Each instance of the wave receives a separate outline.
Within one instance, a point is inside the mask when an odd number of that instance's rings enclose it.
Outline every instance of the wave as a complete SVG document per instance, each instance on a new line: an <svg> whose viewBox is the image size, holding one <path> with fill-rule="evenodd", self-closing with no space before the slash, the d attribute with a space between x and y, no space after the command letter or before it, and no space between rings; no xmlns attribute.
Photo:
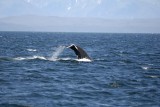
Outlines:
<svg viewBox="0 0 160 107"><path fill-rule="evenodd" d="M48 60L46 58L42 56L38 56L34 55L35 56L27 57L22 57L12 58L15 60L31 60L35 59Z"/></svg>
<svg viewBox="0 0 160 107"><path fill-rule="evenodd" d="M18 104L13 104L5 103L1 103L0 106L5 107L29 107L24 105Z"/></svg>
<svg viewBox="0 0 160 107"><path fill-rule="evenodd" d="M148 70L150 68L147 66L142 66L140 67L144 70Z"/></svg>
<svg viewBox="0 0 160 107"><path fill-rule="evenodd" d="M92 60L85 58L81 59L76 59L76 61L83 62L92 62Z"/></svg>
<svg viewBox="0 0 160 107"><path fill-rule="evenodd" d="M55 51L53 53L51 57L47 58L43 56L33 55L34 56L22 57L12 58L15 60L29 60L38 59L43 60L56 61L58 60L58 56L62 53L65 48L65 46L61 46L57 47ZM28 51L32 51L33 52L38 50L35 49L27 49Z"/></svg>
<svg viewBox="0 0 160 107"><path fill-rule="evenodd" d="M160 78L160 76L158 75L147 75L144 77L153 78Z"/></svg>
<svg viewBox="0 0 160 107"><path fill-rule="evenodd" d="M65 48L65 46L60 46L56 48L51 57L39 56L40 55L27 56L23 57L9 58L5 59L7 58L0 58L0 60L6 60L10 59L19 61L28 60L38 60L36 59L40 60L53 61L71 61L86 62L93 62L90 60L85 58L81 59L75 59L66 57L68 58L59 58L59 56L63 51ZM35 49L26 49L29 51L38 51Z"/></svg>
<svg viewBox="0 0 160 107"><path fill-rule="evenodd" d="M36 59L50 61L54 61L52 62L57 61L72 61L85 62L93 62L90 60L85 58L81 59L70 58L66 57L68 58L56 58L50 57L52 58L47 58L43 56L39 56L33 55L35 56L27 57L17 57L12 59L20 61L25 60L36 60Z"/></svg>
<svg viewBox="0 0 160 107"><path fill-rule="evenodd" d="M52 62L57 61L70 61L85 62L91 62L93 61L85 58L81 59L77 59L68 57L64 58L59 58L47 57L35 55L32 56L20 57L11 58L7 57L0 57L0 61L10 61L14 60L18 61L31 60L39 60L50 61L54 61Z"/></svg>
<svg viewBox="0 0 160 107"><path fill-rule="evenodd" d="M27 49L27 51L34 52L38 51L35 49Z"/></svg>
<svg viewBox="0 0 160 107"><path fill-rule="evenodd" d="M0 62L3 61L8 61L13 60L11 58L7 57L0 57Z"/></svg>

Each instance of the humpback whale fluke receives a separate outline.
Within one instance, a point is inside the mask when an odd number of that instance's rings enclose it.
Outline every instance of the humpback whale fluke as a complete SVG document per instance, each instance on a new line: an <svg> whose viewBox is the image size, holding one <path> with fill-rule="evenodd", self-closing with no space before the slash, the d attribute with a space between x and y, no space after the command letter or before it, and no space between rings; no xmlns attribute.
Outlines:
<svg viewBox="0 0 160 107"><path fill-rule="evenodd" d="M80 47L73 44L69 46L66 48L71 48L75 53L77 55L78 59L82 59L85 58L91 60L91 59L85 51L81 48Z"/></svg>

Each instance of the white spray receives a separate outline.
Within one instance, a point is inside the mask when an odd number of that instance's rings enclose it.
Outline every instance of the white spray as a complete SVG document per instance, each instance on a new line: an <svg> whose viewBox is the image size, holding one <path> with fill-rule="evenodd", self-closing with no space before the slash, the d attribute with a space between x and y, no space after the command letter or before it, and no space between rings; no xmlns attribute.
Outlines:
<svg viewBox="0 0 160 107"><path fill-rule="evenodd" d="M54 61L56 61L58 57L63 51L65 48L65 46L58 46L60 47L56 48L55 52L53 52L53 54L51 58L49 58L49 60Z"/></svg>

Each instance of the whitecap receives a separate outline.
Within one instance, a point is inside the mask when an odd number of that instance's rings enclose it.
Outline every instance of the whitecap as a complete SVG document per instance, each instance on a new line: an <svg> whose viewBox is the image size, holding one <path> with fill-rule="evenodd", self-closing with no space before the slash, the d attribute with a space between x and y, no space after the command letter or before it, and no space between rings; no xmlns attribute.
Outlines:
<svg viewBox="0 0 160 107"><path fill-rule="evenodd" d="M18 57L13 59L16 60L31 60L35 59L48 60L46 58L42 56L38 56L34 55L35 56L27 57Z"/></svg>
<svg viewBox="0 0 160 107"><path fill-rule="evenodd" d="M98 59L93 59L96 61L105 61L107 59L96 58Z"/></svg>
<svg viewBox="0 0 160 107"><path fill-rule="evenodd" d="M155 78L160 78L160 76L154 75L146 75L146 77Z"/></svg>
<svg viewBox="0 0 160 107"><path fill-rule="evenodd" d="M51 58L53 59L49 58L46 58L42 56L33 55L35 56L25 57L18 57L13 59L16 60L20 60L18 61L27 60L31 60L38 59L42 60L55 61L72 61L85 62L92 62L92 60L84 58L82 59L75 59L67 57L68 58Z"/></svg>
<svg viewBox="0 0 160 107"><path fill-rule="evenodd" d="M25 60L27 58L21 57L16 57L18 58L14 58L14 60Z"/></svg>
<svg viewBox="0 0 160 107"><path fill-rule="evenodd" d="M70 60L74 60L71 58L60 58L60 60L66 60L64 61Z"/></svg>
<svg viewBox="0 0 160 107"><path fill-rule="evenodd" d="M160 76L150 75L151 78L158 78Z"/></svg>
<svg viewBox="0 0 160 107"><path fill-rule="evenodd" d="M58 61L60 59L56 58L49 58L46 60L53 61Z"/></svg>
<svg viewBox="0 0 160 107"><path fill-rule="evenodd" d="M142 66L142 69L147 70L150 68L146 66Z"/></svg>
<svg viewBox="0 0 160 107"><path fill-rule="evenodd" d="M38 51L35 49L26 49L29 51L34 52Z"/></svg>
<svg viewBox="0 0 160 107"><path fill-rule="evenodd" d="M85 58L81 58L83 59L76 59L76 61L83 62L92 62L92 60Z"/></svg>
<svg viewBox="0 0 160 107"><path fill-rule="evenodd" d="M82 59L75 59L67 57L68 58L58 58L50 59L50 58L47 60L52 61L72 61L85 62L92 62L92 60L84 58Z"/></svg>
<svg viewBox="0 0 160 107"><path fill-rule="evenodd" d="M45 57L41 56L36 56L36 55L32 57L29 58L34 59L38 59L47 60Z"/></svg>
<svg viewBox="0 0 160 107"><path fill-rule="evenodd" d="M75 59L69 58L53 58L55 59L48 58L49 61L70 61Z"/></svg>

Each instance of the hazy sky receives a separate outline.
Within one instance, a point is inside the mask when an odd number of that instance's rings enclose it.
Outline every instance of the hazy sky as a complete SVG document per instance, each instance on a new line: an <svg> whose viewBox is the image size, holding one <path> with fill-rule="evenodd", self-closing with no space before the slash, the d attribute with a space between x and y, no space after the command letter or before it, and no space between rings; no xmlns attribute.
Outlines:
<svg viewBox="0 0 160 107"><path fill-rule="evenodd" d="M39 15L44 16L42 15L49 16L53 16L72 17L94 17L111 19L112 18L125 18L129 19L142 18L160 18L160 0L0 0L0 17L14 16L25 15Z"/></svg>

